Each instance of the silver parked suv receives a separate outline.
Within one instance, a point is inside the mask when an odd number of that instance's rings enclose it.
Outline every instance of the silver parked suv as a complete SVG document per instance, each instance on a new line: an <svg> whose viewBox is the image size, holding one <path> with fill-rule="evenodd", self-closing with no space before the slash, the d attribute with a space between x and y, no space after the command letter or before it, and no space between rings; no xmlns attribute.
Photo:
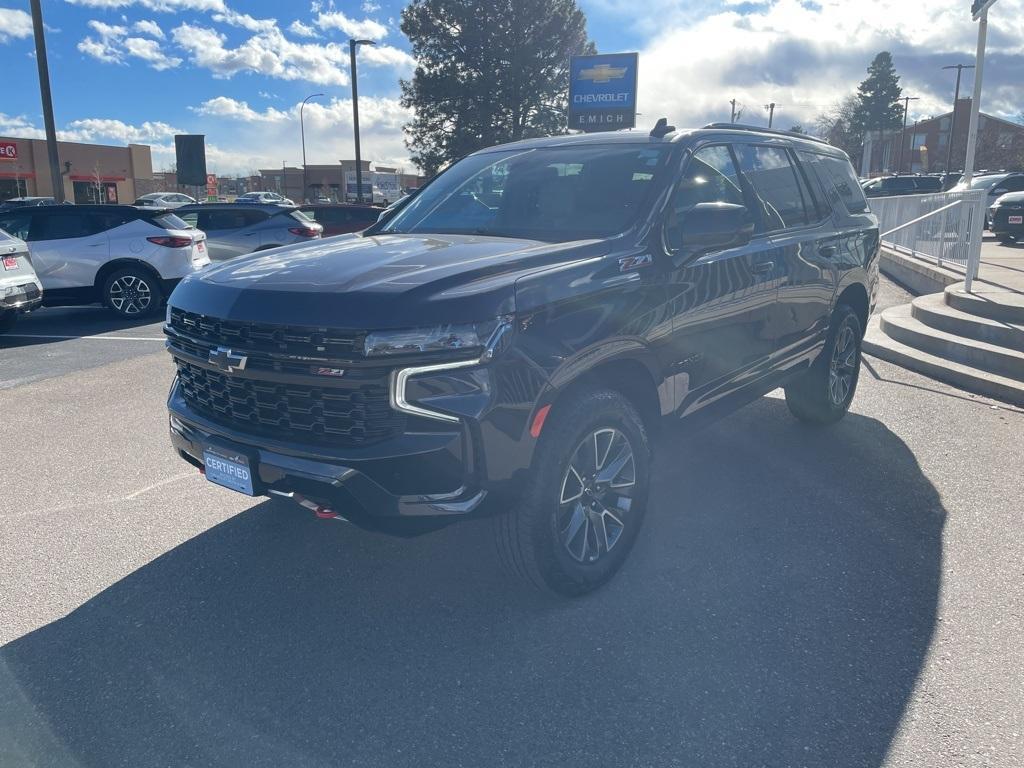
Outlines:
<svg viewBox="0 0 1024 768"><path fill-rule="evenodd" d="M163 210L152 211L121 205L55 205L17 209L0 213L0 228L27 242L33 263L44 290L44 306L102 303L124 317L136 317L158 312L164 299L179 280L209 264L204 233L192 229L174 214Z"/></svg>
<svg viewBox="0 0 1024 768"><path fill-rule="evenodd" d="M272 204L247 203L243 204L201 204L185 206L175 209L174 213L189 225L203 231L206 235L210 258L215 261L225 260L260 250L309 241L321 237L323 227L294 207Z"/></svg>
<svg viewBox="0 0 1024 768"><path fill-rule="evenodd" d="M0 228L0 333L10 330L13 326L19 313L26 312L40 305L42 301L42 286L33 268L26 243L8 234Z"/></svg>

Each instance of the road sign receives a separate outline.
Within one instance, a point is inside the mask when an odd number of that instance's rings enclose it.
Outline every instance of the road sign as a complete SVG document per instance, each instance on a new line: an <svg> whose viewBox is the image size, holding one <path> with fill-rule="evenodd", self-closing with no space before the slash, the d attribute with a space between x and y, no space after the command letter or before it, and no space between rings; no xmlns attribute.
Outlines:
<svg viewBox="0 0 1024 768"><path fill-rule="evenodd" d="M635 127L638 61L638 53L620 53L572 57L570 65L569 107L568 128L588 132L614 130Z"/></svg>
<svg viewBox="0 0 1024 768"><path fill-rule="evenodd" d="M17 145L15 142L5 141L0 141L0 161L14 161L18 159Z"/></svg>

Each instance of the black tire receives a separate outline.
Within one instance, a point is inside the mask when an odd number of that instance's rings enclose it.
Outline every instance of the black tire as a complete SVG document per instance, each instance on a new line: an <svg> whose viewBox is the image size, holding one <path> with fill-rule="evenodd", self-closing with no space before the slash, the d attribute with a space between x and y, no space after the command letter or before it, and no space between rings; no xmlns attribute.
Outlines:
<svg viewBox="0 0 1024 768"><path fill-rule="evenodd" d="M14 311L4 311L0 313L0 333L8 332L13 328L16 322L18 313Z"/></svg>
<svg viewBox="0 0 1024 768"><path fill-rule="evenodd" d="M861 343L863 332L859 317L853 309L841 303L833 311L830 328L825 347L809 370L785 388L786 402L792 414L803 422L817 424L830 424L839 421L847 412L855 394L859 376L861 357Z"/></svg>
<svg viewBox="0 0 1024 768"><path fill-rule="evenodd" d="M1000 233L996 235L996 237L998 242L1002 244L1010 244L1014 242L1016 238L1012 235L1004 233Z"/></svg>
<svg viewBox="0 0 1024 768"><path fill-rule="evenodd" d="M163 292L159 281L152 272L140 267L128 267L112 272L104 282L102 292L103 304L123 318L132 319L150 316L159 312L163 303Z"/></svg>
<svg viewBox="0 0 1024 768"><path fill-rule="evenodd" d="M557 404L543 428L526 491L512 509L494 518L500 562L509 571L539 589L565 596L578 596L594 590L608 581L625 561L641 526L649 492L650 443L642 420L635 407L619 392L608 390L589 390ZM594 472L588 471L590 439L594 441ZM622 459L624 447L631 453L632 461ZM573 461L581 465L578 470L569 468ZM577 482L580 495L574 499Z"/></svg>

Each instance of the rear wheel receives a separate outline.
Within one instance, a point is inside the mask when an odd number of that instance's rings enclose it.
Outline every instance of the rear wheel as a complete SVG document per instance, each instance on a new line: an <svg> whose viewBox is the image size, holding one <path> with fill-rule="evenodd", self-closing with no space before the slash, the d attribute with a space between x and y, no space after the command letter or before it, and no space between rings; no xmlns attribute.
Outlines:
<svg viewBox="0 0 1024 768"><path fill-rule="evenodd" d="M1003 244L1009 244L1015 242L1016 236L1005 233L998 233L996 237L998 241Z"/></svg>
<svg viewBox="0 0 1024 768"><path fill-rule="evenodd" d="M792 414L801 421L822 424L834 423L845 415L855 394L860 368L862 331L859 317L853 309L840 303L834 310L830 329L825 347L810 369L798 379L785 388L786 402Z"/></svg>
<svg viewBox="0 0 1024 768"><path fill-rule="evenodd" d="M588 391L551 416L540 439L528 488L515 508L495 519L500 560L511 571L536 587L566 596L582 595L606 583L624 562L638 534L648 498L650 451L648 437L642 421L634 406L618 392L607 390Z"/></svg>
<svg viewBox="0 0 1024 768"><path fill-rule="evenodd" d="M150 272L140 268L128 267L114 272L106 278L103 288L103 302L122 317L129 318L144 317L158 312L163 302L163 293L158 281Z"/></svg>

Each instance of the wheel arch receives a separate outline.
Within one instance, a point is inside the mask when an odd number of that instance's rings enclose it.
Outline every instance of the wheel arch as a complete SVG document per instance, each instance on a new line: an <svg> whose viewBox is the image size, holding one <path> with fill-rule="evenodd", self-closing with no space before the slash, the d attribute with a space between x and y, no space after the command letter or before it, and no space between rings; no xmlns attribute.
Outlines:
<svg viewBox="0 0 1024 768"><path fill-rule="evenodd" d="M105 283L109 276L119 269L127 268L131 267L140 269L146 272L156 280L159 285L163 280L156 268L144 261L138 259L124 258L118 258L107 262L101 266L97 273L94 284L97 293L102 299L102 291Z"/></svg>
<svg viewBox="0 0 1024 768"><path fill-rule="evenodd" d="M842 304L849 306L855 311L861 324L861 331L862 335L866 332L870 311L870 302L866 288L858 282L847 285L837 297L835 306Z"/></svg>

